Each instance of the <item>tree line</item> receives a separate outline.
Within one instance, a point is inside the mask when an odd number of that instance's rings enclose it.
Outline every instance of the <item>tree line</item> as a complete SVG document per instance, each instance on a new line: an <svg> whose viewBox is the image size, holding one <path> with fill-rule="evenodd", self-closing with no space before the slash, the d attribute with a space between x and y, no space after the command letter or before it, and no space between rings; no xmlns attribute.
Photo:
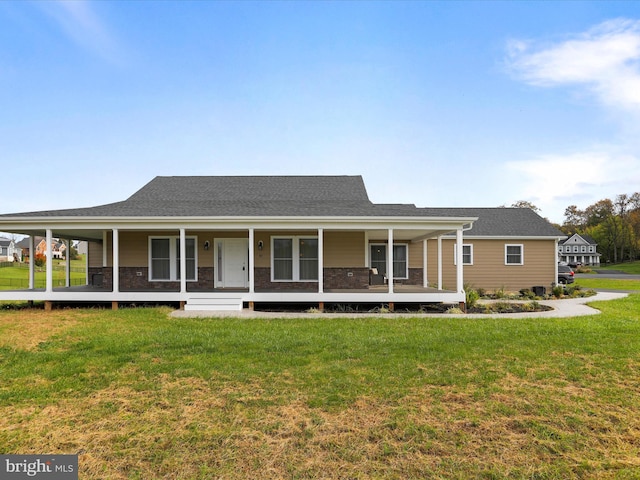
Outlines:
<svg viewBox="0 0 640 480"><path fill-rule="evenodd" d="M564 221L562 225L553 224L566 235L570 236L576 233L589 236L598 244L597 250L601 255L601 262L610 262L617 263L636 260L640 258L640 191L630 195L626 194L617 195L614 200L608 199L603 199L581 210L575 204L566 208L564 214ZM512 204L511 207L520 208L529 208L539 213L540 209L529 201L521 200Z"/></svg>
<svg viewBox="0 0 640 480"><path fill-rule="evenodd" d="M559 228L568 235L575 233L588 235L598 243L598 252L602 255L600 260L615 263L638 260L640 252L640 191L630 195L626 194L617 195L614 200L608 199L600 200L582 210L573 204L566 208L564 214L564 222Z"/></svg>

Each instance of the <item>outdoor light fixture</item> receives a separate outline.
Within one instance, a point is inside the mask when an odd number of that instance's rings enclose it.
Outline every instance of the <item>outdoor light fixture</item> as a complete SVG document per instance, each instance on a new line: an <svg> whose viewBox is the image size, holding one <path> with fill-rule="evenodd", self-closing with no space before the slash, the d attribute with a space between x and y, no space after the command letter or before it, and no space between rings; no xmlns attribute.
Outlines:
<svg viewBox="0 0 640 480"><path fill-rule="evenodd" d="M204 244L204 250L209 250L210 244L210 242L209 241L205 241Z"/></svg>
<svg viewBox="0 0 640 480"><path fill-rule="evenodd" d="M258 243L258 249L261 250L263 249L263 242L261 239Z"/></svg>

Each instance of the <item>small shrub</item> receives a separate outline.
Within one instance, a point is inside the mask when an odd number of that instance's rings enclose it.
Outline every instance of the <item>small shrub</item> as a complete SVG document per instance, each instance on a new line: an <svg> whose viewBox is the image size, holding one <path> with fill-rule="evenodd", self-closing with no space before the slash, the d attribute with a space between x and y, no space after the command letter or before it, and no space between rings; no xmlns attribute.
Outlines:
<svg viewBox="0 0 640 480"><path fill-rule="evenodd" d="M536 298L536 296L534 292L533 292L529 289L523 289L519 292L521 296L521 297L532 300Z"/></svg>
<svg viewBox="0 0 640 480"><path fill-rule="evenodd" d="M34 258L34 265L39 268L43 267L46 263L46 257L44 254L40 253L36 253L35 257Z"/></svg>
<svg viewBox="0 0 640 480"><path fill-rule="evenodd" d="M564 294L564 292L565 290L563 285L559 284L559 285L554 286L552 290L552 295L556 298L561 298Z"/></svg>
<svg viewBox="0 0 640 480"><path fill-rule="evenodd" d="M482 298L486 296L486 290L483 288L478 288L476 290L480 298Z"/></svg>
<svg viewBox="0 0 640 480"><path fill-rule="evenodd" d="M521 305L521 310L524 312L532 312L536 311L540 309L540 303L534 300L533 301L525 303Z"/></svg>
<svg viewBox="0 0 640 480"><path fill-rule="evenodd" d="M510 303L506 302L496 302L492 305L492 309L494 312L501 313L508 312L512 310L512 307Z"/></svg>
<svg viewBox="0 0 640 480"><path fill-rule="evenodd" d="M504 286L502 286L494 292L494 294L495 298L500 299L502 299L506 297L507 296L506 291Z"/></svg>
<svg viewBox="0 0 640 480"><path fill-rule="evenodd" d="M466 302L467 308L474 308L476 305L480 297L479 293L474 289L467 289L466 292Z"/></svg>

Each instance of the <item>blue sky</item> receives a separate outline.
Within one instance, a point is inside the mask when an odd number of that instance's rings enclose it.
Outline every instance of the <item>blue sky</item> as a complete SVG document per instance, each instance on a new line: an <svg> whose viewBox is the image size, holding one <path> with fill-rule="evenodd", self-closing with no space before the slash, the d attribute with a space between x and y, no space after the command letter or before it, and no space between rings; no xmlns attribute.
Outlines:
<svg viewBox="0 0 640 480"><path fill-rule="evenodd" d="M500 206L526 199L541 208L543 216L560 223L567 205L583 208L601 199L640 190L640 2L435 2L203 2L140 1L50 2L0 1L0 164L4 166L0 213L89 206L123 200L157 175L363 175L372 201L379 203L414 203L419 206Z"/></svg>

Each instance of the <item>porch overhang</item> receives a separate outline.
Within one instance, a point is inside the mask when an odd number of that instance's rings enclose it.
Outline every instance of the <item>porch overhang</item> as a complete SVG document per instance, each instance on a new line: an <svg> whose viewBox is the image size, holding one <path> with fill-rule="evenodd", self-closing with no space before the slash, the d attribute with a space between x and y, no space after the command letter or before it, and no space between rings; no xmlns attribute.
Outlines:
<svg viewBox="0 0 640 480"><path fill-rule="evenodd" d="M4 216L0 218L0 230L23 235L44 237L47 230L51 230L52 237L94 241L101 241L103 230L157 230L198 229L240 230L259 229L279 230L306 229L379 231L382 239L389 228L394 229L394 237L400 240L418 241L436 237L462 229L466 229L476 221L478 217L421 217L417 216L391 217L330 217L206 217L47 217Z"/></svg>

